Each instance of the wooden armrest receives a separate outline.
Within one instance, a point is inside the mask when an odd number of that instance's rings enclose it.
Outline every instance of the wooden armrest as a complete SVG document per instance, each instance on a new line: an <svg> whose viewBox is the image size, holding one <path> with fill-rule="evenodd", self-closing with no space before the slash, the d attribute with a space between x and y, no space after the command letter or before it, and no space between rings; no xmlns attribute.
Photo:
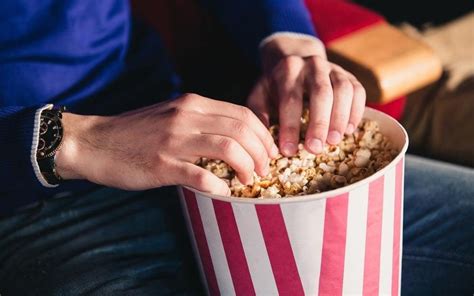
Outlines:
<svg viewBox="0 0 474 296"><path fill-rule="evenodd" d="M405 95L436 81L441 75L442 69L440 60L428 46L404 33L387 23L382 21L331 41L327 45L328 58L354 74L364 86L367 92L367 100L373 102L386 103L397 97Z"/></svg>

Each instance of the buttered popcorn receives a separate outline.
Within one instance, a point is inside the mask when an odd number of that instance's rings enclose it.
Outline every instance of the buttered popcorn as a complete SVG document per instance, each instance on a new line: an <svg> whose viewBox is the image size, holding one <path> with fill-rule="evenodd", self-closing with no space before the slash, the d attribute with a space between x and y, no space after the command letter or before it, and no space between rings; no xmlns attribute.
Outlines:
<svg viewBox="0 0 474 296"><path fill-rule="evenodd" d="M266 177L261 177L254 173L254 183L247 186L239 182L234 170L223 161L203 158L197 164L210 171L227 183L234 197L263 198L279 198L317 193L339 188L366 178L386 166L398 154L398 150L394 149L389 139L380 133L377 122L370 120L363 120L352 135L346 135L338 145L326 145L322 154L315 155L305 150L301 142L298 146L298 153L292 157L286 157L279 155L270 162L270 172ZM307 128L308 114L307 109L302 119L301 139L304 143L304 135ZM269 128L276 142L278 135L278 126L276 125Z"/></svg>

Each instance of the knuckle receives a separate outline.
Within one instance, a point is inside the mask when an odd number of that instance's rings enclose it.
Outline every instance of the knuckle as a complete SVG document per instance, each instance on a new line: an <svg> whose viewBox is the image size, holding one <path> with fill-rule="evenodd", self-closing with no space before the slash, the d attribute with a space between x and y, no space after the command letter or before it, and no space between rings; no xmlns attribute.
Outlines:
<svg viewBox="0 0 474 296"><path fill-rule="evenodd" d="M334 87L347 90L347 89L351 89L353 86L349 79L342 75L338 74L333 76L332 82L334 86Z"/></svg>
<svg viewBox="0 0 474 296"><path fill-rule="evenodd" d="M315 92L316 98L320 101L328 103L332 102L333 96L333 92L331 87L325 84L323 85L318 85L316 88Z"/></svg>
<svg viewBox="0 0 474 296"><path fill-rule="evenodd" d="M236 121L233 122L232 125L233 130L237 133L237 135L241 136L241 137L246 135L247 134L249 129L245 123L236 120Z"/></svg>
<svg viewBox="0 0 474 296"><path fill-rule="evenodd" d="M289 137L287 136L297 135L299 132L299 126L289 125L290 126L281 127L281 133L283 137Z"/></svg>
<svg viewBox="0 0 474 296"><path fill-rule="evenodd" d="M294 90L291 91L281 98L282 103L292 106L297 106L297 104L300 104L301 99L297 92Z"/></svg>
<svg viewBox="0 0 474 296"><path fill-rule="evenodd" d="M196 94L192 93L185 93L187 94L182 95L180 99L179 98L180 103L179 105L187 107L189 106L193 106L200 98L200 96Z"/></svg>
<svg viewBox="0 0 474 296"><path fill-rule="evenodd" d="M180 107L176 107L169 110L169 114L168 125L169 129L166 130L172 131L174 127L181 126L183 118L189 116L189 113L184 109Z"/></svg>
<svg viewBox="0 0 474 296"><path fill-rule="evenodd" d="M288 56L284 58L283 58L280 63L281 69L286 71L289 72L293 69L294 69L297 64L301 58L294 56Z"/></svg>
<svg viewBox="0 0 474 296"><path fill-rule="evenodd" d="M233 139L227 138L220 138L218 141L217 145L220 150L224 155L228 156L232 155L236 148L236 144Z"/></svg>
<svg viewBox="0 0 474 296"><path fill-rule="evenodd" d="M312 123L311 122L311 127L315 130L327 130L329 127L329 122L326 120L317 120Z"/></svg>
<svg viewBox="0 0 474 296"><path fill-rule="evenodd" d="M171 109L170 108L171 118L181 118L187 114L188 112L184 109L180 107L176 107Z"/></svg>
<svg viewBox="0 0 474 296"><path fill-rule="evenodd" d="M163 153L157 153L155 157L154 164L155 162L155 168L159 169L161 167L167 164L169 160L169 157Z"/></svg>
<svg viewBox="0 0 474 296"><path fill-rule="evenodd" d="M365 89L361 83L356 79L352 80L352 82L354 90L360 91L364 91L365 93Z"/></svg>
<svg viewBox="0 0 474 296"><path fill-rule="evenodd" d="M310 59L313 66L320 71L329 72L330 68L328 61L320 56L319 56L315 55L317 56L312 56Z"/></svg>
<svg viewBox="0 0 474 296"><path fill-rule="evenodd" d="M243 106L240 106L241 119L245 121L251 120L251 119L254 115L252 111L247 107Z"/></svg>
<svg viewBox="0 0 474 296"><path fill-rule="evenodd" d="M201 188L199 189L205 188L209 185L210 181L210 174L205 171L201 170L195 174L194 179L194 183L196 187Z"/></svg>
<svg viewBox="0 0 474 296"><path fill-rule="evenodd" d="M321 64L326 63L326 60L321 57L322 56L316 55L314 55L310 57L311 61L315 64Z"/></svg>
<svg viewBox="0 0 474 296"><path fill-rule="evenodd" d="M273 72L273 80L280 81L278 80L284 79L288 80L289 78L294 76L297 75L300 69L303 62L301 57L293 56L287 56L280 61L275 68Z"/></svg>
<svg viewBox="0 0 474 296"><path fill-rule="evenodd" d="M365 88L364 88L360 82L354 82L353 86L354 88L354 93L355 93L359 94L358 98L363 99L365 100L366 94Z"/></svg>

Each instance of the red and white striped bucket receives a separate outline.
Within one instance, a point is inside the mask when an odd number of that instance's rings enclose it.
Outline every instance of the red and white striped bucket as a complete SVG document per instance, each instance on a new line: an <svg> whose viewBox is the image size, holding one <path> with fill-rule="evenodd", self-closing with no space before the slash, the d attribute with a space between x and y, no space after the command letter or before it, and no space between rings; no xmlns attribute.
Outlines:
<svg viewBox="0 0 474 296"><path fill-rule="evenodd" d="M184 187L179 188L181 202L197 260L208 294L215 295L399 295L401 274L404 158L408 143L407 133L393 118L367 107L364 117L378 121L382 132L402 151L388 166L368 178L343 188L318 194L282 199L251 199L214 196Z"/></svg>

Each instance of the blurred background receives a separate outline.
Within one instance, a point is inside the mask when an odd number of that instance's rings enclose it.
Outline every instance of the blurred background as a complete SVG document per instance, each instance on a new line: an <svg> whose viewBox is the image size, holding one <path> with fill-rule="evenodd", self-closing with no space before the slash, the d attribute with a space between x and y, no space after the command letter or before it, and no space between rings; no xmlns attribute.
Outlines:
<svg viewBox="0 0 474 296"><path fill-rule="evenodd" d="M372 0L305 0L320 38L326 45L330 59L340 63L359 78L368 91L368 105L387 113L400 121L408 131L410 138L409 152L431 158L474 167L474 1L462 0L439 1L387 0L382 1ZM160 33L173 57L178 71L184 82L184 90L197 92L207 96L243 103L258 74L257 65L240 56L237 44L233 43L212 13L203 9L198 0L131 0L134 14L149 23ZM206 80L196 79L202 69L206 69ZM399 85L383 85L384 81L397 81ZM373 61L374 56L379 56L379 60ZM381 25L386 29L375 29ZM386 92L386 96L382 98L380 94Z"/></svg>
<svg viewBox="0 0 474 296"><path fill-rule="evenodd" d="M398 23L407 22L420 28L432 25L442 25L459 17L461 17L474 9L474 1L466 0L437 1L405 0L386 0L382 1L374 0L356 0L354 2L376 11L387 18L390 23Z"/></svg>

